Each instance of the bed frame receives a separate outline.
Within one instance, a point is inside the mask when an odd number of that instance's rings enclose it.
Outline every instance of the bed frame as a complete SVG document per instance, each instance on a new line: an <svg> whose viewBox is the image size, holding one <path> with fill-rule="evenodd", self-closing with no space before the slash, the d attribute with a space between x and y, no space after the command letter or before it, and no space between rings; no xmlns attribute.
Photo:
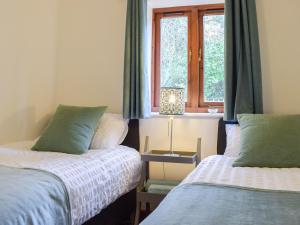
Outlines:
<svg viewBox="0 0 300 225"><path fill-rule="evenodd" d="M226 147L226 130L225 128L226 124L238 124L238 122L236 121L224 121L222 117L219 121L218 128L217 146L217 154L220 155L224 155Z"/></svg>
<svg viewBox="0 0 300 225"><path fill-rule="evenodd" d="M133 190L126 194L122 196L106 208L101 211L101 213L92 218L88 221L83 224L85 225L128 225L132 223L131 217L134 213L135 208L136 204L136 189ZM129 121L129 128L128 133L125 139L122 144L123 145L133 148L139 151L140 147L139 132L139 120L134 119Z"/></svg>

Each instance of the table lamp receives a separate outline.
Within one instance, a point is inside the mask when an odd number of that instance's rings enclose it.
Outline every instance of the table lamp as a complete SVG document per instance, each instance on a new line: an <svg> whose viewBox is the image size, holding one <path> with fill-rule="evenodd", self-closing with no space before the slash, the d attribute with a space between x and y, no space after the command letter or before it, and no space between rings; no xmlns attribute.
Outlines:
<svg viewBox="0 0 300 225"><path fill-rule="evenodd" d="M159 114L163 115L167 115L169 116L170 146L170 154L167 155L173 156L177 155L173 153L173 124L174 116L177 115L183 115L184 113L185 107L184 92L184 88L164 87L163 86L160 90L160 101Z"/></svg>

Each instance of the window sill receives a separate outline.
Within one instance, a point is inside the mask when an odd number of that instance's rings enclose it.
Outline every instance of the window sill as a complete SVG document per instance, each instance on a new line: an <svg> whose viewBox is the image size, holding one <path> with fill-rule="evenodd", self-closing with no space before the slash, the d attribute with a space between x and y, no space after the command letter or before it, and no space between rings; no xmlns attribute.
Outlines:
<svg viewBox="0 0 300 225"><path fill-rule="evenodd" d="M225 115L222 113L214 113L216 114L208 113L186 113L183 115L179 115L175 117L177 118L188 119L192 118L205 119L219 119L223 117ZM161 115L157 112L151 112L151 114L149 118L167 118L170 116L166 115Z"/></svg>

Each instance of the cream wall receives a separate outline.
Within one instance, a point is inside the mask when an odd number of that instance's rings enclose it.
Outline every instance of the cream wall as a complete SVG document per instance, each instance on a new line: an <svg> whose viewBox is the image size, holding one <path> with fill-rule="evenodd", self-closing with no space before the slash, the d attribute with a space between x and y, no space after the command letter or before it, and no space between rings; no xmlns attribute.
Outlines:
<svg viewBox="0 0 300 225"><path fill-rule="evenodd" d="M126 10L127 4L126 0L60 0L59 14L58 71L57 93L56 98L58 103L85 105L96 105L101 104L109 106L109 110L113 112L120 112L122 107L123 72L125 25Z"/></svg>
<svg viewBox="0 0 300 225"><path fill-rule="evenodd" d="M197 138L202 138L202 158L216 154L216 141L218 122L218 117L213 117L204 115L202 116L187 116L175 118L174 123L174 139L173 144L175 150L186 151L196 151L197 143ZM168 124L168 118L156 116L154 118L143 120L140 123L141 129L140 129L142 145L144 147L145 136L149 136L149 149L169 149ZM151 176L159 179L164 177L163 168L165 171L165 176L169 179L180 179L184 177L193 169L193 165L164 164L160 163L152 163L150 167L151 169Z"/></svg>
<svg viewBox="0 0 300 225"><path fill-rule="evenodd" d="M122 102L122 83L124 38L126 11L126 0L120 0L103 1L97 0L61 0L59 19L59 26L58 89L56 97L57 103L97 105L98 104L106 104L110 105L110 111L121 112ZM258 20L260 32L265 110L269 113L300 113L300 107L297 100L300 93L298 86L300 82L300 65L299 61L300 47L298 43L300 39L300 30L297 23L300 19L300 15L297 11L300 7L300 0L289 0L287 5L286 1L277 0L257 0ZM205 115L195 117L191 116L175 119L175 149L195 150L197 137L202 137L203 141L202 148L202 157L216 153L217 118L209 118ZM150 135L150 148L168 148L167 125L167 118L161 117L155 117L147 120L141 120L141 138L142 146L146 135ZM180 167L174 165L165 167L167 177L174 179L181 178L191 170L191 166ZM159 178L163 177L162 164L154 164L152 168L152 176ZM162 1L152 0L152 6ZM173 4L174 0L167 0L167 4ZM194 5L197 0L190 0Z"/></svg>
<svg viewBox="0 0 300 225"><path fill-rule="evenodd" d="M1 104L0 115L0 143L22 140L35 137L44 125L48 115L53 110L56 74L56 58L57 14L57 0L0 0L0 76L1 80L0 87L0 100Z"/></svg>
<svg viewBox="0 0 300 225"><path fill-rule="evenodd" d="M259 27L261 48L262 64L264 96L265 112L268 113L300 113L300 106L299 102L300 90L299 86L300 82L300 65L299 60L300 50L300 46L299 42L300 38L300 31L299 27L300 15L299 11L300 7L300 0L290 0L286 1L278 0L257 0L258 23Z"/></svg>

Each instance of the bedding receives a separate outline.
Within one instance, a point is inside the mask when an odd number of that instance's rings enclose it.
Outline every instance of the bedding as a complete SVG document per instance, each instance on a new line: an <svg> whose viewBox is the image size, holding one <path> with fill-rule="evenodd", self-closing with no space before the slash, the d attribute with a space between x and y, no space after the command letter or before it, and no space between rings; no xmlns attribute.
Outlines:
<svg viewBox="0 0 300 225"><path fill-rule="evenodd" d="M232 166L245 167L272 167L277 168L300 167L300 115L276 115L242 114L237 116L241 129L241 151L239 156Z"/></svg>
<svg viewBox="0 0 300 225"><path fill-rule="evenodd" d="M226 124L225 128L226 130L226 147L224 155L230 157L238 157L240 152L240 126L237 124Z"/></svg>
<svg viewBox="0 0 300 225"><path fill-rule="evenodd" d="M124 140L128 132L128 120L123 118L122 114L105 113L104 114L101 118L98 123L98 127L97 128L91 144L91 148L96 149L109 148L113 148L121 144Z"/></svg>
<svg viewBox="0 0 300 225"><path fill-rule="evenodd" d="M81 224L99 213L103 209L124 194L135 188L140 178L141 162L139 153L135 150L128 147L122 146L113 149L89 150L85 155L75 155L53 152L38 152L29 150L34 142L28 141L4 146L0 148L0 165L18 168L31 168L49 172L55 175L61 179L66 187L70 201L72 225Z"/></svg>
<svg viewBox="0 0 300 225"><path fill-rule="evenodd" d="M52 225L71 225L71 218L70 205L66 189L62 181L54 175L43 171L28 169L20 169L0 166L0 212L0 225L39 225L43 224Z"/></svg>
<svg viewBox="0 0 300 225"><path fill-rule="evenodd" d="M153 213L140 224L143 225L155 225L159 224L168 225L254 225L298 225L300 220L300 204L299 206L300 196L299 192L288 192L268 191L253 189L244 189L233 187L203 184L197 184L186 184L176 188L170 193Z"/></svg>
<svg viewBox="0 0 300 225"><path fill-rule="evenodd" d="M172 190L154 212L141 223L141 225L154 225L158 224L171 225L213 225L217 224L230 225L280 225L284 224L291 225L295 225L299 224L300 218L300 168L264 168L232 167L235 158L223 156L211 156L202 161L196 169L177 187Z"/></svg>
<svg viewBox="0 0 300 225"><path fill-rule="evenodd" d="M235 160L235 158L218 155L210 156L203 160L196 169L191 172L182 182L182 184L187 183L195 183L200 182L224 185L231 185L235 186L244 187L272 190L295 191L300 191L300 168L274 168L236 167L232 167L232 165Z"/></svg>
<svg viewBox="0 0 300 225"><path fill-rule="evenodd" d="M85 107L71 106L59 105L54 115L49 124L38 140L32 148L32 150L41 151L47 151L60 152L72 154L82 154L87 152L91 143L93 137L99 120L107 108L106 106L92 107Z"/></svg>

